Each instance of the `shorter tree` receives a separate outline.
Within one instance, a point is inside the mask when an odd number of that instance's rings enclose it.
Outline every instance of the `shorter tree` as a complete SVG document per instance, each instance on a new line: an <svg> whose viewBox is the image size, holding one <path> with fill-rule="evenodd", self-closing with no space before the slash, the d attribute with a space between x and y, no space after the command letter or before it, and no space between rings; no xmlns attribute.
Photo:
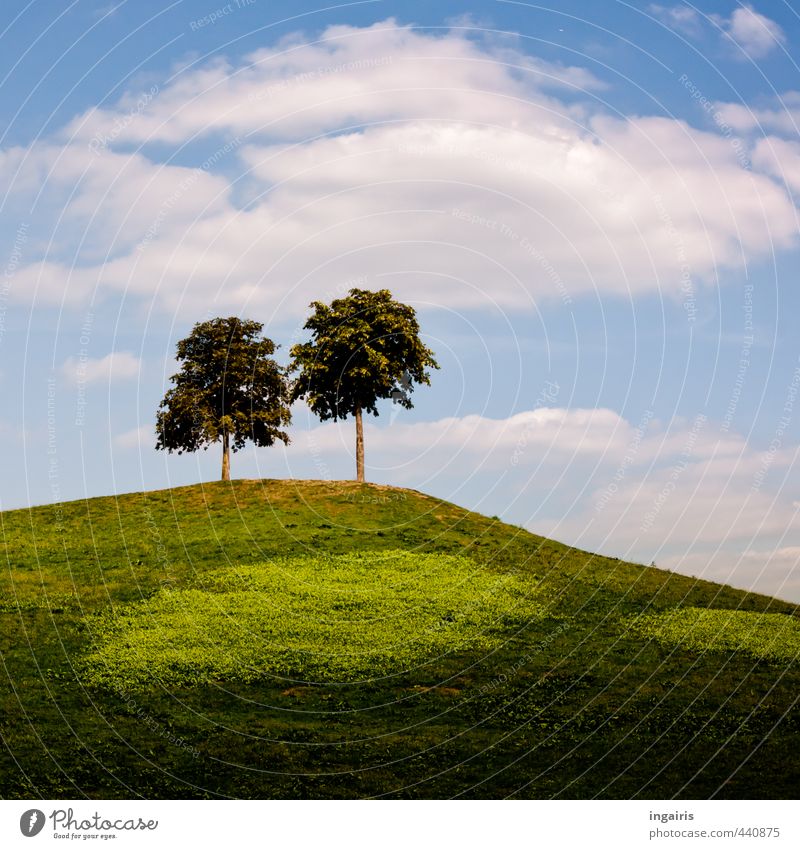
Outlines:
<svg viewBox="0 0 800 849"><path fill-rule="evenodd" d="M270 339L260 336L263 326L259 322L230 317L213 319L195 325L190 335L177 344L177 358L182 367L171 379L175 385L165 393L157 414L157 448L179 453L192 452L218 442L222 443L222 480L230 480L230 451L240 450L248 439L261 447L268 447L278 440L288 445L289 437L281 428L290 423L289 393L284 371L271 357L277 347Z"/></svg>
<svg viewBox="0 0 800 849"><path fill-rule="evenodd" d="M389 290L372 291L353 288L346 297L333 300L330 306L316 301L310 305L313 311L303 327L312 332L312 341L292 346L290 371L299 373L292 389L292 400L303 398L321 420L355 417L357 481L364 482L364 448L362 415L364 411L378 415L377 401L389 398L406 409L413 407L410 397L414 383L431 385L428 368L439 368L431 352L419 338L420 328L413 308L393 299Z"/></svg>

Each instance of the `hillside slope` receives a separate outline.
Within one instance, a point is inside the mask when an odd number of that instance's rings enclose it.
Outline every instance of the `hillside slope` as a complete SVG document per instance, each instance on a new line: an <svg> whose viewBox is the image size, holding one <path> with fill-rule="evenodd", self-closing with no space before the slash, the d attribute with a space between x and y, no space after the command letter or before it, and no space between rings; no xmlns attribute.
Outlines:
<svg viewBox="0 0 800 849"><path fill-rule="evenodd" d="M735 589L576 550L410 490L342 482L263 480L211 484L0 513L6 563L0 578L0 647L5 671L0 683L0 793L5 797L269 797L454 796L595 797L794 797L800 782L800 756L797 752L800 626L796 606Z"/></svg>

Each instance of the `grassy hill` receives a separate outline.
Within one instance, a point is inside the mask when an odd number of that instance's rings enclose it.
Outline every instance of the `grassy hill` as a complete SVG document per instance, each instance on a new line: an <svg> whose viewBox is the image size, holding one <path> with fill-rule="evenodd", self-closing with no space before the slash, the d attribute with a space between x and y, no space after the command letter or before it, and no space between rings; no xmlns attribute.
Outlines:
<svg viewBox="0 0 800 849"><path fill-rule="evenodd" d="M794 798L800 785L800 755L797 751L800 623L796 605L651 568L589 554L410 490L342 482L263 480L212 484L1 513L5 564L0 577L0 736L0 794L4 797L517 797Z"/></svg>

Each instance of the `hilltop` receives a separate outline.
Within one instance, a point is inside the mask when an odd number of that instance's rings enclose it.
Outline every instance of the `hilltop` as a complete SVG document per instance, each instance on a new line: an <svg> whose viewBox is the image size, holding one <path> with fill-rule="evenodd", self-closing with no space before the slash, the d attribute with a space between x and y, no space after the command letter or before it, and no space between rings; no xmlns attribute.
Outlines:
<svg viewBox="0 0 800 849"><path fill-rule="evenodd" d="M796 752L800 620L795 604L575 549L412 490L349 482L245 480L86 500L0 513L6 564L0 577L0 645L6 673L0 685L0 792L5 797L452 797L793 797L800 778L800 757Z"/></svg>

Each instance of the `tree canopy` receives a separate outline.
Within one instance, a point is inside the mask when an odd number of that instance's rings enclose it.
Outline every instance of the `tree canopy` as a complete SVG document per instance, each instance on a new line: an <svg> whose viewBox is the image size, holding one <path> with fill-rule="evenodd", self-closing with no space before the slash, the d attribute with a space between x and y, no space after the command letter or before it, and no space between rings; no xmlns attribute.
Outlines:
<svg viewBox="0 0 800 849"><path fill-rule="evenodd" d="M177 344L177 358L182 367L171 379L175 385L167 391L157 414L157 448L179 453L192 452L218 442L223 443L222 480L230 480L230 451L240 450L249 439L260 447L268 447L278 441L288 444L289 436L282 428L291 422L289 393L284 370L271 358L277 348L271 339L261 336L263 325L255 321L230 317L216 318L196 324L190 335Z"/></svg>

